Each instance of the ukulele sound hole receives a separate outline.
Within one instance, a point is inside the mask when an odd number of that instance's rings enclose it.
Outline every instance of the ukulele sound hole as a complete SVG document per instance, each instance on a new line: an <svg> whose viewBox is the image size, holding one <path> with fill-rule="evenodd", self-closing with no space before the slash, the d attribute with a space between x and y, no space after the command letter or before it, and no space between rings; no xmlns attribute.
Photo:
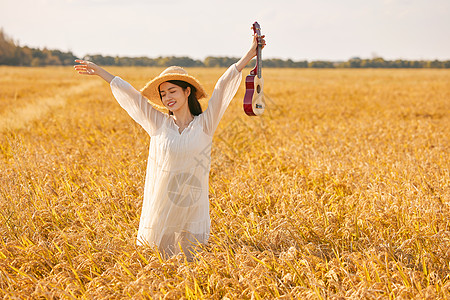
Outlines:
<svg viewBox="0 0 450 300"><path fill-rule="evenodd" d="M257 87L257 93L259 94L261 91L261 87L259 84Z"/></svg>

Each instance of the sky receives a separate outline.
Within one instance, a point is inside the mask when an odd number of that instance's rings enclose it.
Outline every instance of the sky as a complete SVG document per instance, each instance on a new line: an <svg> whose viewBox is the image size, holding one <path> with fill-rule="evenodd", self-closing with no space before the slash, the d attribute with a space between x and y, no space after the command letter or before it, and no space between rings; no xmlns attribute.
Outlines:
<svg viewBox="0 0 450 300"><path fill-rule="evenodd" d="M271 0L246 1L242 0L32 0L0 0L0 28L20 45L25 46L70 51L80 57L90 54L155 57L162 56L188 56L195 59L203 59L208 56L224 56L239 57L245 54L251 43L251 26L256 20L260 24L262 33L266 35L267 45L262 54L263 58L276 58L298 60L319 60L342 61L353 57L368 58L446 60L450 60L450 0L444 0Z"/></svg>

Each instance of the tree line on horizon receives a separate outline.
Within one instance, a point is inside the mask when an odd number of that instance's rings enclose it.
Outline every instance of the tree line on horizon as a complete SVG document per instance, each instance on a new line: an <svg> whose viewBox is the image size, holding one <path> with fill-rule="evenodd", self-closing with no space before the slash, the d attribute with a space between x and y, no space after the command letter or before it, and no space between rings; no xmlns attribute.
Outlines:
<svg viewBox="0 0 450 300"><path fill-rule="evenodd" d="M450 68L450 60L445 61L433 60L385 60L380 57L369 59L362 59L357 56L346 61L341 62L325 61L294 61L290 59L285 60L275 58L267 59L263 59L263 67L272 68ZM72 52L65 52L58 50L31 48L27 46L19 46L0 29L0 65L19 66L30 66L34 67L45 66L65 66L74 64L74 60L80 58L75 56ZM148 66L165 67L175 65L186 67L227 67L239 60L239 57L207 57L203 60L197 60L184 56L180 57L174 56L152 58L146 57L136 57L104 56L100 54L93 54L83 57L100 65L107 66ZM253 61L248 65L255 65Z"/></svg>

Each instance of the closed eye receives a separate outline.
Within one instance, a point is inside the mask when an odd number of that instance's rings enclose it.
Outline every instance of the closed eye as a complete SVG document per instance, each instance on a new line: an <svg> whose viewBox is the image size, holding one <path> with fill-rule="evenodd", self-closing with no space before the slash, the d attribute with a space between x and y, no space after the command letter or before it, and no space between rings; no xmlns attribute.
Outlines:
<svg viewBox="0 0 450 300"><path fill-rule="evenodd" d="M171 94L173 94L177 92L177 91L176 87L171 87L166 91L160 91L160 97L163 97L167 95L167 92Z"/></svg>

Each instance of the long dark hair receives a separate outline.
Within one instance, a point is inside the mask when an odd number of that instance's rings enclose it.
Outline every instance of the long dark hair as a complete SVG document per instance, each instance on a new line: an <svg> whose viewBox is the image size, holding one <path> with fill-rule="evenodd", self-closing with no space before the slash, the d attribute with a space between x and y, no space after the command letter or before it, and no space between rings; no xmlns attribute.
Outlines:
<svg viewBox="0 0 450 300"><path fill-rule="evenodd" d="M202 108L196 96L196 88L192 85L184 81L178 80L169 80L171 81L166 81L168 82L178 86L182 88L183 92L184 91L189 87L190 87L190 94L188 97L188 106L190 111L192 115L197 116L201 114L202 112ZM173 112L169 110L169 115L173 115ZM161 95L160 93L160 98L162 102L162 99Z"/></svg>

